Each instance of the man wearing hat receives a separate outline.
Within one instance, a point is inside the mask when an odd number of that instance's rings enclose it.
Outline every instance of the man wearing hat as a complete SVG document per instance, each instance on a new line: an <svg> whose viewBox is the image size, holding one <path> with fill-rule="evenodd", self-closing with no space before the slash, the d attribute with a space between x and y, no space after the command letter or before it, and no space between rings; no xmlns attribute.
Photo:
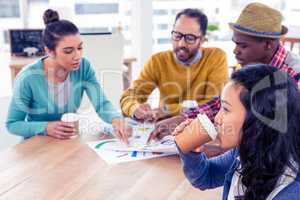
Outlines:
<svg viewBox="0 0 300 200"><path fill-rule="evenodd" d="M295 75L300 71L300 62L299 57L288 52L284 48L280 43L280 38L288 32L287 28L281 24L282 20L282 16L280 12L263 4L257 3L251 3L242 12L236 23L229 23L230 28L233 30L233 41L236 45L234 53L238 62L241 66L253 63L259 63L270 64L278 68L283 68L284 71L294 71L289 75L294 76L298 82L299 77Z"/></svg>
<svg viewBox="0 0 300 200"><path fill-rule="evenodd" d="M236 46L234 50L234 53L238 63L242 66L249 64L260 63L269 64L286 72L298 82L298 86L300 86L300 59L298 56L287 51L280 42L280 38L285 35L288 31L286 27L282 25L282 16L280 12L272 8L260 3L249 3L243 10L236 23L229 23L230 28L233 30L233 35L232 39ZM152 138L158 137L163 132L164 134L172 132L174 128L170 127L175 127L188 118L195 118L200 113L206 113L209 118L213 121L220 108L220 101L219 97L215 97L214 99L200 106L196 109L191 110L171 118L162 121L156 125L156 129L152 134ZM217 154L219 151L217 148L216 150ZM160 128L162 127L169 127L167 128Z"/></svg>

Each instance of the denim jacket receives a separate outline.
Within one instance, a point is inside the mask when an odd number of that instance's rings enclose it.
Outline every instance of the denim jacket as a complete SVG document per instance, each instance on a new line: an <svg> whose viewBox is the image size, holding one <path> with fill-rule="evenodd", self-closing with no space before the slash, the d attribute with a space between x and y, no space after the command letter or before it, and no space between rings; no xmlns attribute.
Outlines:
<svg viewBox="0 0 300 200"><path fill-rule="evenodd" d="M240 163L237 157L239 156L239 152L237 149L233 149L221 155L208 159L204 153L195 153L193 152L185 154L179 150L179 154L183 165L183 170L187 178L193 186L202 190L215 188L223 185L223 200L227 200L230 188L233 175ZM300 200L300 174L299 172L295 180L279 192L273 199L276 200Z"/></svg>

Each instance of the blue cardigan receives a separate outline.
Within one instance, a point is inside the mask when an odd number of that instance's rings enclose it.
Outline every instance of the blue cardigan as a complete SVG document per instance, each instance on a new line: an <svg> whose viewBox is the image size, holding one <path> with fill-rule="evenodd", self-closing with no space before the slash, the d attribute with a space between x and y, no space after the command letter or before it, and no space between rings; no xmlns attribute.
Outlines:
<svg viewBox="0 0 300 200"><path fill-rule="evenodd" d="M91 102L99 116L107 123L111 123L112 119L117 117L121 117L120 113L115 110L110 102L106 97L96 78L95 73L87 59L82 58L80 62L80 67L78 70L70 72L71 92L68 103L62 108L58 107L51 97L49 97L48 88L48 82L45 76L43 61L44 57L29 65L22 69L16 78L15 83L13 96L9 108L6 124L7 128L11 133L28 138L38 134L45 134L48 121L55 121L60 120L63 113L74 112L79 108L83 95L84 90L86 92Z"/></svg>
<svg viewBox="0 0 300 200"><path fill-rule="evenodd" d="M223 200L227 200L231 184L232 177L240 162L237 158L239 156L239 152L237 149L233 149L219 156L208 159L204 153L195 153L193 152L185 154L179 150L179 154L183 165L183 169L186 176L190 182L193 186L202 190L215 188L220 186L224 186L223 193ZM298 173L296 179L290 184L282 190L275 196L274 200L300 200L300 173Z"/></svg>

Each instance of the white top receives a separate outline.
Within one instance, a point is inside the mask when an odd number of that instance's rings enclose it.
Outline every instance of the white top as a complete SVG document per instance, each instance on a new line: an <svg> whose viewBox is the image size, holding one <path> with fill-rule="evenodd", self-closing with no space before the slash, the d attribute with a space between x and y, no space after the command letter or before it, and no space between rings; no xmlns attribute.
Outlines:
<svg viewBox="0 0 300 200"><path fill-rule="evenodd" d="M49 97L50 95L59 108L63 108L68 102L70 97L71 91L71 86L70 75L68 75L65 81L61 83L57 84L54 84L48 81L48 87Z"/></svg>
<svg viewBox="0 0 300 200"><path fill-rule="evenodd" d="M282 190L294 181L297 176L297 172L296 174L292 169L287 166L284 172L278 180L274 189L269 195L266 199L267 200L271 200ZM235 200L234 196L242 196L244 195L244 191L246 191L246 187L242 184L241 180L241 176L238 172L237 170L236 170L233 175L229 192L228 196L228 200ZM294 162L292 162L292 163L299 172L299 166ZM236 158L239 159L239 158L240 157ZM237 167L240 168L240 167L241 166Z"/></svg>

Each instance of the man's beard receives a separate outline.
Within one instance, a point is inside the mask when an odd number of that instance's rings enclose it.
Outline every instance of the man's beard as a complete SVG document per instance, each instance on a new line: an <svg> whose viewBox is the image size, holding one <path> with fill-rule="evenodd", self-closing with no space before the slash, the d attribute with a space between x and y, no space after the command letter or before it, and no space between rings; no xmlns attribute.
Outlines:
<svg viewBox="0 0 300 200"><path fill-rule="evenodd" d="M179 47L175 49L176 58L180 61L183 62L187 62L193 58L196 54L196 52L192 52L192 51L184 47ZM187 55L184 55L185 54Z"/></svg>

